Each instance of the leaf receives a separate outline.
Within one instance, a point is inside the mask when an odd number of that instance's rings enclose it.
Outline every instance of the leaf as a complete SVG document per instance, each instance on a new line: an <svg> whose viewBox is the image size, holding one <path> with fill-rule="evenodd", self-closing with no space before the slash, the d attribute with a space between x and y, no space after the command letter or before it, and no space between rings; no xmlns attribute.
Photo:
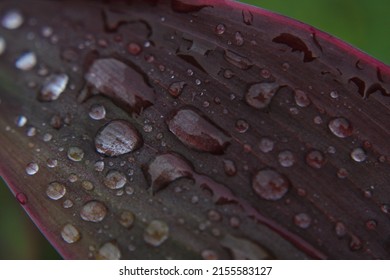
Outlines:
<svg viewBox="0 0 390 280"><path fill-rule="evenodd" d="M32 219L64 258L80 259L95 258L123 259L266 258L292 259L313 258L361 259L389 258L388 192L390 147L387 141L390 125L386 118L389 114L390 76L389 67L336 39L313 28L263 10L232 2L218 1L123 1L108 3L104 1L41 1L26 6L27 1L5 1L1 3L4 48L0 65L1 93L0 115L2 151L1 174Z"/></svg>

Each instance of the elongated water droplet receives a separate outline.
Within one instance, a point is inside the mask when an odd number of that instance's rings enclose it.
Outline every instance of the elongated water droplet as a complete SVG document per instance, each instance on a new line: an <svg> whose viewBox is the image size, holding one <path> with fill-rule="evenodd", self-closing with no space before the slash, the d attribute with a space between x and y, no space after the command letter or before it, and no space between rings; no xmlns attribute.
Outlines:
<svg viewBox="0 0 390 280"><path fill-rule="evenodd" d="M350 153L352 159L357 162L362 162L366 160L367 158L366 152L361 148L355 148L351 153L351 155Z"/></svg>
<svg viewBox="0 0 390 280"><path fill-rule="evenodd" d="M311 150L306 156L306 162L310 167L318 169L322 168L326 161L324 156L323 153L317 150Z"/></svg>
<svg viewBox="0 0 390 280"><path fill-rule="evenodd" d="M86 221L93 222L98 222L102 221L105 217L107 213L107 209L105 205L102 202L93 200L88 202L81 208L80 213L81 218Z"/></svg>
<svg viewBox="0 0 390 280"><path fill-rule="evenodd" d="M26 170L25 168L27 174L31 176L36 174L39 170L39 167L37 163L32 162L30 163L26 166Z"/></svg>
<svg viewBox="0 0 390 280"><path fill-rule="evenodd" d="M145 229L144 234L144 238L145 242L155 247L157 247L161 245L164 241L166 241L169 235L169 228L168 224L163 221L157 220L152 220Z"/></svg>
<svg viewBox="0 0 390 280"><path fill-rule="evenodd" d="M286 194L290 187L290 183L285 176L271 169L263 169L256 173L252 181L252 187L257 194L263 199L275 201L280 199Z"/></svg>
<svg viewBox="0 0 390 280"><path fill-rule="evenodd" d="M168 91L172 97L176 98L180 96L184 87L185 87L186 83L187 82L179 81L180 82L175 82L169 85Z"/></svg>
<svg viewBox="0 0 390 280"><path fill-rule="evenodd" d="M329 122L328 126L331 132L336 136L341 138L345 138L352 135L353 129L353 128L350 122L346 119L342 117L338 117L333 119Z"/></svg>
<svg viewBox="0 0 390 280"><path fill-rule="evenodd" d="M104 179L104 182L105 186L111 189L119 189L124 187L127 181L126 176L122 173L116 170L110 170L107 174Z"/></svg>
<svg viewBox="0 0 390 280"><path fill-rule="evenodd" d="M46 194L50 199L54 200L58 200L62 198L66 193L66 186L58 182L53 182L49 184L46 190Z"/></svg>
<svg viewBox="0 0 390 280"><path fill-rule="evenodd" d="M229 145L229 138L226 133L222 131L219 127L193 109L185 108L187 109L181 109L175 112L168 118L167 122L169 129L182 143L191 148L199 151L212 153L213 154L222 154L227 146Z"/></svg>
<svg viewBox="0 0 390 280"><path fill-rule="evenodd" d="M97 255L97 259L110 260L119 260L121 257L121 253L119 248L118 247L118 246L111 242L107 242L100 247Z"/></svg>
<svg viewBox="0 0 390 280"><path fill-rule="evenodd" d="M77 242L80 238L81 236L78 230L74 225L70 224L66 224L62 229L61 232L61 236L65 242L66 242L70 244Z"/></svg>
<svg viewBox="0 0 390 280"><path fill-rule="evenodd" d="M250 86L245 96L245 101L246 99L247 104L254 108L258 109L262 109L267 107L270 103L275 94L279 87L279 85L275 83L258 83Z"/></svg>
<svg viewBox="0 0 390 280"><path fill-rule="evenodd" d="M84 152L81 148L77 147L70 147L68 150L67 155L69 159L75 162L78 162L82 160L84 156Z"/></svg>
<svg viewBox="0 0 390 280"><path fill-rule="evenodd" d="M130 123L124 120L113 120L101 128L98 132L95 138L95 146L97 152L107 156L117 156L125 154L133 151L141 147L143 143L142 138L137 129Z"/></svg>
<svg viewBox="0 0 390 280"><path fill-rule="evenodd" d="M46 78L44 82L38 98L41 101L52 101L57 100L60 96L65 90L68 83L69 79L68 75L64 74L53 74Z"/></svg>
<svg viewBox="0 0 390 280"><path fill-rule="evenodd" d="M15 65L15 67L20 70L26 71L30 70L35 67L35 66L37 63L37 58L34 52L27 52L23 54L16 60Z"/></svg>
<svg viewBox="0 0 390 280"><path fill-rule="evenodd" d="M23 16L20 11L16 10L9 10L3 17L1 23L4 28L11 30L17 29L18 28L23 24L24 20Z"/></svg>

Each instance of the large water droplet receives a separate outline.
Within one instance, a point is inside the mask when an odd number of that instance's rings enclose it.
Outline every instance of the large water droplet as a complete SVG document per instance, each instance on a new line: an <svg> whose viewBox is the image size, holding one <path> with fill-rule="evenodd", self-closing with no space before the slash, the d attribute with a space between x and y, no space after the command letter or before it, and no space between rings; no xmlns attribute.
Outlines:
<svg viewBox="0 0 390 280"><path fill-rule="evenodd" d="M353 129L353 128L350 122L346 119L342 117L338 117L333 119L329 122L328 126L331 132L336 136L342 138L344 138L352 135Z"/></svg>
<svg viewBox="0 0 390 280"><path fill-rule="evenodd" d="M169 235L169 228L168 224L163 221L158 220L154 220L149 223L145 229L144 234L144 238L145 242L151 245L156 247L161 245L164 241L166 241Z"/></svg>
<svg viewBox="0 0 390 280"><path fill-rule="evenodd" d="M95 138L95 145L97 152L98 152L107 156L117 156L131 152L141 147L143 143L142 137L134 126L130 123L124 120L113 120L101 128L98 132Z"/></svg>
<svg viewBox="0 0 390 280"><path fill-rule="evenodd" d="M169 129L182 143L189 147L199 151L212 153L215 154L221 154L229 144L229 138L226 133L221 130L218 126L193 109L185 108L186 109L181 109L175 112L169 117L167 121Z"/></svg>
<svg viewBox="0 0 390 280"><path fill-rule="evenodd" d="M24 20L23 15L17 10L9 10L3 17L1 23L4 28L11 30L17 29L18 28L23 24Z"/></svg>
<svg viewBox="0 0 390 280"><path fill-rule="evenodd" d="M67 155L69 159L73 161L78 162L82 160L84 156L84 152L81 148L77 147L70 147L68 150Z"/></svg>
<svg viewBox="0 0 390 280"><path fill-rule="evenodd" d="M27 52L23 54L16 60L15 65L15 67L20 70L26 71L30 70L35 67L35 66L37 63L37 58L34 52Z"/></svg>
<svg viewBox="0 0 390 280"><path fill-rule="evenodd" d="M186 86L186 82L182 81L178 81L180 82L174 82L168 87L168 91L172 97L176 98L180 96L184 87Z"/></svg>
<svg viewBox="0 0 390 280"><path fill-rule="evenodd" d="M101 202L93 200L88 202L81 208L80 213L81 218L86 221L93 222L98 222L102 221L105 217L107 213L107 209L105 205Z"/></svg>
<svg viewBox="0 0 390 280"><path fill-rule="evenodd" d="M25 168L27 174L31 176L36 174L39 170L39 167L37 163L32 162L30 163L26 166L26 170Z"/></svg>
<svg viewBox="0 0 390 280"><path fill-rule="evenodd" d="M46 78L44 82L38 98L41 101L52 101L57 100L64 91L65 90L68 83L69 79L68 75L64 74L53 74Z"/></svg>
<svg viewBox="0 0 390 280"><path fill-rule="evenodd" d="M326 161L324 156L323 153L317 150L311 150L306 156L306 163L311 167L318 169L322 168Z"/></svg>
<svg viewBox="0 0 390 280"><path fill-rule="evenodd" d="M281 199L287 192L289 190L290 184L285 176L271 169L263 169L256 173L252 181L252 187L257 194L262 198L268 200L273 200L273 201Z"/></svg>
<svg viewBox="0 0 390 280"><path fill-rule="evenodd" d="M257 109L262 109L267 107L270 103L276 92L279 87L279 85L275 83L258 83L250 86L245 96L245 101L246 99L247 104Z"/></svg>
<svg viewBox="0 0 390 280"><path fill-rule="evenodd" d="M118 247L118 246L111 242L107 242L100 247L97 255L97 259L110 260L119 260L121 257L121 253L119 248Z"/></svg>
<svg viewBox="0 0 390 280"><path fill-rule="evenodd" d="M237 173L237 169L235 164L234 161L226 159L224 160L223 161L223 167L226 175L229 176L235 176Z"/></svg>
<svg viewBox="0 0 390 280"><path fill-rule="evenodd" d="M311 218L308 214L304 213L299 213L294 216L294 224L299 227L305 229L307 229L311 224Z"/></svg>
<svg viewBox="0 0 390 280"><path fill-rule="evenodd" d="M355 148L351 153L351 155L350 153L352 159L357 162L362 162L366 160L367 158L366 152L361 148Z"/></svg>
<svg viewBox="0 0 390 280"><path fill-rule="evenodd" d="M66 242L70 244L77 242L80 238L81 236L78 230L74 225L70 224L66 224L62 229L61 232L61 236L65 242Z"/></svg>
<svg viewBox="0 0 390 280"><path fill-rule="evenodd" d="M295 163L295 159L294 155L291 151L287 150L283 151L278 154L278 160L280 165L284 167L291 167Z"/></svg>
<svg viewBox="0 0 390 280"><path fill-rule="evenodd" d="M119 189L124 187L127 181L126 176L122 173L116 170L110 170L107 174L104 179L104 182L105 186L111 189Z"/></svg>
<svg viewBox="0 0 390 280"><path fill-rule="evenodd" d="M46 190L46 194L50 199L54 200L58 200L62 198L66 193L66 187L62 184L58 182L53 182L49 184Z"/></svg>
<svg viewBox="0 0 390 280"><path fill-rule="evenodd" d="M105 118L106 114L106 110L104 106L99 104L95 104L90 107L89 114L90 118L94 120L101 120Z"/></svg>
<svg viewBox="0 0 390 280"><path fill-rule="evenodd" d="M122 211L119 217L119 222L122 226L126 228L130 228L133 225L135 218L133 213L129 211Z"/></svg>

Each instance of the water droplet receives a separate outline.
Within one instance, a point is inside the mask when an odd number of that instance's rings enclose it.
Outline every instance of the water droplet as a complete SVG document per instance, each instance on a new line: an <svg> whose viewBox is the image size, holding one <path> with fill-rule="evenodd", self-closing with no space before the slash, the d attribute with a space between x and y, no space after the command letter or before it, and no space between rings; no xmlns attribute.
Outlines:
<svg viewBox="0 0 390 280"><path fill-rule="evenodd" d="M344 138L352 135L353 129L351 123L346 119L342 117L338 117L333 119L329 122L328 126L331 132L336 136L342 138Z"/></svg>
<svg viewBox="0 0 390 280"><path fill-rule="evenodd" d="M345 168L339 168L337 172L337 174L338 178L342 179L346 179L344 178L348 177L349 173L348 172Z"/></svg>
<svg viewBox="0 0 390 280"><path fill-rule="evenodd" d="M252 67L253 66L253 62L249 59L248 58L238 54L229 50L225 50L224 55L224 59L229 63L243 70L246 70Z"/></svg>
<svg viewBox="0 0 390 280"><path fill-rule="evenodd" d="M296 104L301 107L306 107L310 105L311 103L311 101L305 92L301 90L295 90L295 92L294 96Z"/></svg>
<svg viewBox="0 0 390 280"><path fill-rule="evenodd" d="M93 190L94 186L92 182L87 180L83 180L85 181L82 181L81 185L84 189L89 191L92 190Z"/></svg>
<svg viewBox="0 0 390 280"><path fill-rule="evenodd" d="M120 250L117 245L116 245L111 242L107 242L100 247L97 255L97 259L110 260L118 260L121 258L121 254Z"/></svg>
<svg viewBox="0 0 390 280"><path fill-rule="evenodd" d="M28 137L32 137L36 135L37 131L35 127L28 127L26 133L26 134Z"/></svg>
<svg viewBox="0 0 390 280"><path fill-rule="evenodd" d="M361 238L359 238L355 235L351 235L349 246L352 251L357 251L361 249L363 245L360 239Z"/></svg>
<svg viewBox="0 0 390 280"><path fill-rule="evenodd" d="M224 78L229 79L233 77L234 75L233 71L232 71L228 69L225 69L223 74Z"/></svg>
<svg viewBox="0 0 390 280"><path fill-rule="evenodd" d="M252 106L253 108L260 109L266 108L271 102L276 92L279 87L280 86L275 83L259 83L251 85L245 96L245 99L248 105Z"/></svg>
<svg viewBox="0 0 390 280"><path fill-rule="evenodd" d="M25 168L27 174L31 176L36 174L39 170L39 167L37 163L32 162L30 163L26 166L26 170Z"/></svg>
<svg viewBox="0 0 390 280"><path fill-rule="evenodd" d="M366 160L367 158L366 152L361 148L355 148L351 153L350 155L353 160L357 162L362 162Z"/></svg>
<svg viewBox="0 0 390 280"><path fill-rule="evenodd" d="M9 10L3 17L1 23L4 28L11 30L17 29L18 28L23 24L24 20L23 15L17 10Z"/></svg>
<svg viewBox="0 0 390 280"><path fill-rule="evenodd" d="M326 161L324 156L323 153L317 150L311 150L306 156L306 162L310 167L318 169L322 168Z"/></svg>
<svg viewBox="0 0 390 280"><path fill-rule="evenodd" d="M86 221L93 222L98 222L102 221L105 217L107 213L107 209L105 205L101 202L93 200L88 202L81 208L80 213L81 218Z"/></svg>
<svg viewBox="0 0 390 280"><path fill-rule="evenodd" d="M100 172L102 172L104 169L105 165L104 161L96 161L94 165L95 171Z"/></svg>
<svg viewBox="0 0 390 280"><path fill-rule="evenodd" d="M374 220L368 220L365 224L367 229L370 230L375 230L377 226L377 222Z"/></svg>
<svg viewBox="0 0 390 280"><path fill-rule="evenodd" d="M294 224L299 227L305 229L307 229L311 224L311 218L308 214L304 213L299 213L294 216Z"/></svg>
<svg viewBox="0 0 390 280"><path fill-rule="evenodd" d="M346 235L347 234L347 230L345 224L341 222L337 222L335 225L335 232L338 237L342 237Z"/></svg>
<svg viewBox="0 0 390 280"><path fill-rule="evenodd" d="M286 72L287 71L288 71L290 67L289 63L285 62L282 64L282 70Z"/></svg>
<svg viewBox="0 0 390 280"><path fill-rule="evenodd" d="M294 155L291 151L287 150L283 151L278 154L278 160L280 165L284 167L291 167L295 163L295 159Z"/></svg>
<svg viewBox="0 0 390 280"><path fill-rule="evenodd" d="M84 156L84 152L81 148L77 147L71 147L68 149L67 156L68 158L73 161L76 162L82 161L82 160Z"/></svg>
<svg viewBox="0 0 390 280"><path fill-rule="evenodd" d="M104 106L99 104L95 104L90 107L89 114L90 118L94 120L101 120L105 118L106 114L106 110Z"/></svg>
<svg viewBox="0 0 390 280"><path fill-rule="evenodd" d="M206 249L208 250L203 250L201 253L202 258L205 260L218 260L219 258L216 252L212 250L210 250Z"/></svg>
<svg viewBox="0 0 390 280"><path fill-rule="evenodd" d="M380 208L383 213L388 214L390 213L390 204L382 204Z"/></svg>
<svg viewBox="0 0 390 280"><path fill-rule="evenodd" d="M53 30L52 28L48 26L44 26L43 28L42 26L41 32L42 36L47 38L53 35Z"/></svg>
<svg viewBox="0 0 390 280"><path fill-rule="evenodd" d="M50 120L50 125L55 129L60 129L63 125L63 120L60 115L56 114L52 116Z"/></svg>
<svg viewBox="0 0 390 280"><path fill-rule="evenodd" d="M218 211L214 210L210 210L207 215L209 220L212 221L221 221L222 217L220 213Z"/></svg>
<svg viewBox="0 0 390 280"><path fill-rule="evenodd" d="M231 217L229 221L230 226L233 228L238 228L240 226L241 222L239 218L237 217Z"/></svg>
<svg viewBox="0 0 390 280"><path fill-rule="evenodd" d="M149 223L145 229L144 234L144 238L145 242L155 247L159 246L165 241L166 241L169 235L169 228L168 224L163 221L158 220L154 220Z"/></svg>
<svg viewBox="0 0 390 280"><path fill-rule="evenodd" d="M320 117L322 116L315 116L313 120L314 123L318 125L322 124L323 122L322 118Z"/></svg>
<svg viewBox="0 0 390 280"><path fill-rule="evenodd" d="M99 130L95 138L95 146L97 152L107 156L117 156L125 154L133 151L139 148L143 145L143 141L141 136L136 128L130 123L124 120L113 120L101 128Z"/></svg>
<svg viewBox="0 0 390 280"><path fill-rule="evenodd" d="M226 133L221 130L218 126L196 111L189 108L181 109L175 112L168 118L167 122L169 129L182 143L191 148L199 151L212 153L213 154L222 154L227 146L229 145L229 138Z"/></svg>
<svg viewBox="0 0 390 280"><path fill-rule="evenodd" d="M50 168L53 168L57 166L58 162L56 159L48 159L46 163L48 164L46 165Z"/></svg>
<svg viewBox="0 0 390 280"><path fill-rule="evenodd" d="M142 49L142 48L139 44L135 43L131 42L133 43L129 43L127 49L130 54L135 55L139 55L141 53Z"/></svg>
<svg viewBox="0 0 390 280"><path fill-rule="evenodd" d="M331 98L335 99L339 97L338 92L336 91L331 91L330 94Z"/></svg>
<svg viewBox="0 0 390 280"><path fill-rule="evenodd" d="M73 207L73 202L69 199L65 199L67 200L64 200L63 204L63 208L68 209L72 207Z"/></svg>
<svg viewBox="0 0 390 280"><path fill-rule="evenodd" d="M0 36L0 55L1 55L5 52L6 48L6 42L4 38Z"/></svg>
<svg viewBox="0 0 390 280"><path fill-rule="evenodd" d="M242 46L244 43L244 39L241 33L242 32L237 31L235 34L234 39L234 43L238 46Z"/></svg>
<svg viewBox="0 0 390 280"><path fill-rule="evenodd" d="M148 171L151 181L151 186L153 191L155 192L165 187L170 183L180 178L187 177L191 177L193 172L191 166L183 159L179 155L173 154L163 154L158 156L149 164Z"/></svg>
<svg viewBox="0 0 390 280"><path fill-rule="evenodd" d="M253 23L253 15L250 11L246 10L242 10L242 14L243 22L247 25L252 25Z"/></svg>
<svg viewBox="0 0 390 280"><path fill-rule="evenodd" d="M215 28L215 33L219 35L220 35L224 34L226 30L226 26L223 24L218 24Z"/></svg>
<svg viewBox="0 0 390 280"><path fill-rule="evenodd" d="M290 183L285 176L271 169L263 169L256 173L252 181L252 187L257 194L263 199L275 201L280 199L286 194L290 187Z"/></svg>
<svg viewBox="0 0 390 280"><path fill-rule="evenodd" d="M43 136L43 140L44 142L48 142L52 140L53 136L49 133L45 133Z"/></svg>
<svg viewBox="0 0 390 280"><path fill-rule="evenodd" d="M45 80L39 95L39 100L42 101L52 101L57 100L64 91L65 90L68 83L69 79L68 75L64 74L53 74L48 77Z"/></svg>
<svg viewBox="0 0 390 280"><path fill-rule="evenodd" d="M27 52L23 54L16 60L15 65L15 67L20 70L25 71L31 70L37 63L37 58L34 52Z"/></svg>
<svg viewBox="0 0 390 280"><path fill-rule="evenodd" d="M61 236L65 242L69 243L70 244L77 242L80 238L81 237L79 232L77 228L73 225L71 224L67 224L62 228L61 232Z"/></svg>
<svg viewBox="0 0 390 280"><path fill-rule="evenodd" d="M107 174L104 179L104 182L105 186L111 189L119 189L124 187L127 181L126 176L122 173L116 170L110 170Z"/></svg>
<svg viewBox="0 0 390 280"><path fill-rule="evenodd" d="M123 211L120 215L119 219L119 223L124 227L126 228L130 228L133 225L135 218L133 213L129 211Z"/></svg>
<svg viewBox="0 0 390 280"><path fill-rule="evenodd" d="M225 159L224 161L223 159L223 167L226 175L229 176L235 176L237 173L237 169L235 164L234 161Z"/></svg>
<svg viewBox="0 0 390 280"><path fill-rule="evenodd" d="M272 151L274 147L274 141L272 139L265 137L263 137L260 139L259 148L263 153L267 153Z"/></svg>
<svg viewBox="0 0 390 280"><path fill-rule="evenodd" d="M27 122L27 118L25 116L21 115L17 117L16 121L15 121L17 126L19 127L23 127Z"/></svg>
<svg viewBox="0 0 390 280"><path fill-rule="evenodd" d="M58 200L62 198L66 193L66 187L62 184L58 182L53 182L49 184L46 190L46 194L50 199L54 200Z"/></svg>
<svg viewBox="0 0 390 280"><path fill-rule="evenodd" d="M184 87L185 85L186 87L186 82L180 81L179 82L175 82L171 84L170 85L168 89L169 92L172 97L176 98L180 96Z"/></svg>
<svg viewBox="0 0 390 280"><path fill-rule="evenodd" d="M245 133L249 128L249 123L244 120L240 119L241 120L237 120L235 124L235 129L240 133Z"/></svg>
<svg viewBox="0 0 390 280"><path fill-rule="evenodd" d="M22 205L23 205L27 204L28 200L28 197L22 192L20 192L16 194L16 198L18 202Z"/></svg>

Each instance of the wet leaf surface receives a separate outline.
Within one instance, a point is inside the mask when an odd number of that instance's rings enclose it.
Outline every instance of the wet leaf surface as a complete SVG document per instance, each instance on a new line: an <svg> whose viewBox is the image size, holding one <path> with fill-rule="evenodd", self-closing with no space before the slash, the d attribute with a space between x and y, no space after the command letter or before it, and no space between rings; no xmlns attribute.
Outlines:
<svg viewBox="0 0 390 280"><path fill-rule="evenodd" d="M2 47L0 59L0 108L1 174L27 212L49 240L65 258L84 259L130 259L263 258L296 259L311 258L356 259L389 258L389 185L390 147L389 143L390 68L333 38L310 27L259 9L223 1L177 1L38 1L27 9L24 1L3 1L0 6ZM61 14L53 15L52 10L61 10Z"/></svg>

